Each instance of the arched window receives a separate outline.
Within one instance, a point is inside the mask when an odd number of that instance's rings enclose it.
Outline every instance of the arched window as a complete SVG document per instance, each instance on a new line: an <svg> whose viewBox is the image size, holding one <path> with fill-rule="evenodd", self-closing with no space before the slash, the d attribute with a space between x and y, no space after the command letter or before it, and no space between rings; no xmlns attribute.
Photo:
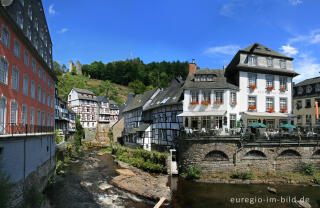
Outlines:
<svg viewBox="0 0 320 208"><path fill-rule="evenodd" d="M0 82L7 85L8 83L8 63L5 57L4 56L0 56Z"/></svg>
<svg viewBox="0 0 320 208"><path fill-rule="evenodd" d="M17 124L18 118L18 103L14 100L12 100L11 103L11 108L10 117L10 121L11 125L13 125Z"/></svg>
<svg viewBox="0 0 320 208"><path fill-rule="evenodd" d="M8 28L4 25L2 25L1 36L1 40L4 45L8 48L10 47L10 34Z"/></svg>
<svg viewBox="0 0 320 208"><path fill-rule="evenodd" d="M2 96L0 96L0 135L5 133L6 121L6 98Z"/></svg>

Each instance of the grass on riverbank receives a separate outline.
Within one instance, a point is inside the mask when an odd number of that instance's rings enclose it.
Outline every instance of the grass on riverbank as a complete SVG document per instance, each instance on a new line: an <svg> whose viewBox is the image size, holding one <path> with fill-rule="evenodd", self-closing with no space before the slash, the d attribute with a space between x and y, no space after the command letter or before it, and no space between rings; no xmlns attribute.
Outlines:
<svg viewBox="0 0 320 208"><path fill-rule="evenodd" d="M149 151L141 149L135 149L119 145L115 145L117 146L114 146L113 153L116 157L116 159L129 164L140 169L153 173L165 173L166 171L166 166L167 154L154 151Z"/></svg>

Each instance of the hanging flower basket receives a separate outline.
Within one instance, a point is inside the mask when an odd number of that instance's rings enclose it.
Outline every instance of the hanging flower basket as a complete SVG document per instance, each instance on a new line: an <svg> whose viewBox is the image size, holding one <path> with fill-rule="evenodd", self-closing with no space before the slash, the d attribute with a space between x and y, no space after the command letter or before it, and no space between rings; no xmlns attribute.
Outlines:
<svg viewBox="0 0 320 208"><path fill-rule="evenodd" d="M249 105L248 108L248 110L252 111L256 110L256 106L254 105Z"/></svg>
<svg viewBox="0 0 320 208"><path fill-rule="evenodd" d="M248 86L251 91L254 91L256 89L256 85L250 85Z"/></svg>
<svg viewBox="0 0 320 208"><path fill-rule="evenodd" d="M197 101L192 101L191 100L190 105L198 105L200 103Z"/></svg>
<svg viewBox="0 0 320 208"><path fill-rule="evenodd" d="M283 113L287 112L287 107L284 107L280 108L281 112Z"/></svg>
<svg viewBox="0 0 320 208"><path fill-rule="evenodd" d="M202 100L201 103L202 105L206 105L206 106L210 105L211 102L209 101Z"/></svg>
<svg viewBox="0 0 320 208"><path fill-rule="evenodd" d="M280 87L280 91L286 91L287 89L288 88L282 87Z"/></svg>
<svg viewBox="0 0 320 208"><path fill-rule="evenodd" d="M268 86L265 88L269 91L272 91L274 88L274 86Z"/></svg>
<svg viewBox="0 0 320 208"><path fill-rule="evenodd" d="M274 109L273 108L269 108L268 107L267 112L272 113L274 112Z"/></svg>
<svg viewBox="0 0 320 208"><path fill-rule="evenodd" d="M223 102L219 100L216 100L214 103L214 104L219 105L223 104Z"/></svg>

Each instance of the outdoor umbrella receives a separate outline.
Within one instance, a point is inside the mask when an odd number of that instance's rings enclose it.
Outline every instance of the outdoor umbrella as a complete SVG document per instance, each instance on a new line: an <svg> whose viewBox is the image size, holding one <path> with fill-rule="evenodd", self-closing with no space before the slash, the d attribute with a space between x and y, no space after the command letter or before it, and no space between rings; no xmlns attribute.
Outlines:
<svg viewBox="0 0 320 208"><path fill-rule="evenodd" d="M280 128L284 128L291 129L297 128L293 125L289 124L284 124L280 125Z"/></svg>
<svg viewBox="0 0 320 208"><path fill-rule="evenodd" d="M253 128L267 128L267 126L261 123L255 122L256 123L252 123L248 125L248 127Z"/></svg>

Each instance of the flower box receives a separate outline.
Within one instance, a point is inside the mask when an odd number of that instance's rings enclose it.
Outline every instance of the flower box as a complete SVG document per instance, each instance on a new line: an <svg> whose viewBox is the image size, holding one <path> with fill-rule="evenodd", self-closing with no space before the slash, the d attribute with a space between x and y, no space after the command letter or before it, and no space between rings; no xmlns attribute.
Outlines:
<svg viewBox="0 0 320 208"><path fill-rule="evenodd" d="M238 102L234 101L230 104L233 105L237 105L237 103Z"/></svg>
<svg viewBox="0 0 320 208"><path fill-rule="evenodd" d="M202 105L206 105L206 106L210 105L211 102L209 101L202 100L201 103Z"/></svg>
<svg viewBox="0 0 320 208"><path fill-rule="evenodd" d="M219 100L216 100L214 103L214 104L219 105L223 104L223 102Z"/></svg>
<svg viewBox="0 0 320 208"><path fill-rule="evenodd" d="M287 107L284 107L280 108L280 111L283 113L287 112Z"/></svg>
<svg viewBox="0 0 320 208"><path fill-rule="evenodd" d="M192 101L191 100L190 105L198 105L200 103L197 101Z"/></svg>
<svg viewBox="0 0 320 208"><path fill-rule="evenodd" d="M269 91L272 91L274 88L274 86L268 86L265 88Z"/></svg>
<svg viewBox="0 0 320 208"><path fill-rule="evenodd" d="M271 113L274 112L274 109L272 108L269 108L268 107L267 112Z"/></svg>
<svg viewBox="0 0 320 208"><path fill-rule="evenodd" d="M254 90L256 89L256 85L250 85L248 86L252 92Z"/></svg>
<svg viewBox="0 0 320 208"><path fill-rule="evenodd" d="M256 110L256 106L254 105L249 105L248 108L248 110L252 111Z"/></svg>
<svg viewBox="0 0 320 208"><path fill-rule="evenodd" d="M288 88L282 87L280 87L280 91L286 91L287 89Z"/></svg>

